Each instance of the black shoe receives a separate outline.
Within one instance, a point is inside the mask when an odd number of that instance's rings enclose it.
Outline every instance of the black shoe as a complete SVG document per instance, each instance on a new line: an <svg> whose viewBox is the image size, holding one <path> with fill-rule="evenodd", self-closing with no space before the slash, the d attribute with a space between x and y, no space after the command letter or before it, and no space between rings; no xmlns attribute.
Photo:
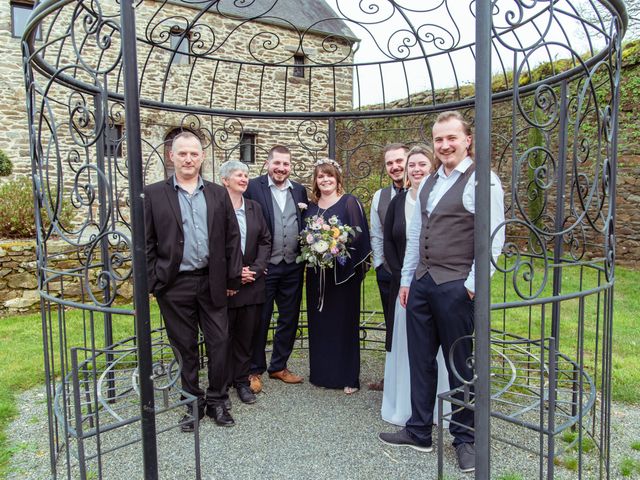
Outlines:
<svg viewBox="0 0 640 480"><path fill-rule="evenodd" d="M421 452L430 453L433 449L431 441L422 443L417 441L409 434L405 428L397 432L391 433L380 433L378 436L383 443L393 446L404 446L412 448Z"/></svg>
<svg viewBox="0 0 640 480"><path fill-rule="evenodd" d="M224 406L229 412L232 408L232 403L229 397L227 397L224 401Z"/></svg>
<svg viewBox="0 0 640 480"><path fill-rule="evenodd" d="M251 391L250 387L246 385L241 384L236 387L237 394L241 401L246 404L252 404L256 403L256 395Z"/></svg>
<svg viewBox="0 0 640 480"><path fill-rule="evenodd" d="M180 421L181 431L187 433L194 432L195 428L194 416L192 414L192 409L187 407L187 412ZM198 421L204 417L204 409L198 409Z"/></svg>
<svg viewBox="0 0 640 480"><path fill-rule="evenodd" d="M235 425L235 423L227 408L223 405L218 406L208 406L206 413L210 418L212 418L217 425L220 426L230 427Z"/></svg>
<svg viewBox="0 0 640 480"><path fill-rule="evenodd" d="M455 447L456 450L456 454L460 471L464 473L469 473L475 471L475 445L472 443L461 443Z"/></svg>

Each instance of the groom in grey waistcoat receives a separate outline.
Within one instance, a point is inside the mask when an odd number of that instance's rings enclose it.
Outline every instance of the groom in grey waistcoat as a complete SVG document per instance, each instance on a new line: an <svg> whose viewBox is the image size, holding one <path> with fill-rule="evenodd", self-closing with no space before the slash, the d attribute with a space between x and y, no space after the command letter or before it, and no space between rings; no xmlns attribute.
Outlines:
<svg viewBox="0 0 640 480"><path fill-rule="evenodd" d="M268 173L250 181L244 196L260 204L271 234L272 245L265 286L265 303L262 311L261 324L254 339L252 364L249 378L252 390L255 394L262 390L261 374L267 371L270 377L288 383L301 383L304 379L288 370L287 363L292 350L297 332L303 283L304 264L296 264L296 258L299 254L298 236L303 227L302 210L309 204L306 189L300 184L289 179L291 171L291 151L283 145L276 145L270 149L265 166ZM274 300L279 310L270 363L267 369L265 350L268 332L272 317Z"/></svg>
<svg viewBox="0 0 640 480"><path fill-rule="evenodd" d="M412 414L404 429L397 432L379 434L380 440L388 445L409 447L419 451L430 452L432 448L433 411L436 398L438 373L436 356L441 346L445 357L450 387L454 390L473 378L473 370L467 361L473 354L475 272L474 245L475 179L471 128L459 111L441 112L433 126L433 149L442 164L435 174L426 178L419 187L418 198L408 234L399 295L400 302L407 312L407 333L410 374ZM474 412L463 408L456 410L449 423L459 467L462 472L475 471ZM504 243L504 195L499 178L491 171L491 232L495 232L491 252L495 263ZM457 392L456 397L462 400L462 394Z"/></svg>

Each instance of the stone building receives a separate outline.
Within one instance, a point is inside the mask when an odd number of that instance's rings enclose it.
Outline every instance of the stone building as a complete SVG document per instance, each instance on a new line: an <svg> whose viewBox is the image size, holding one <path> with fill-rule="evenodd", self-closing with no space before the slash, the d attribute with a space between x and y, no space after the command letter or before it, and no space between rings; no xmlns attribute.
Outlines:
<svg viewBox="0 0 640 480"><path fill-rule="evenodd" d="M308 162L319 156L326 156L328 149L325 121L302 120L296 121L247 115L243 118L225 115L225 111L266 112L339 110L350 110L352 103L352 74L349 68L334 69L334 65L351 63L357 38L324 2L311 0L256 1L247 6L224 0L204 11L211 2L187 1L160 2L146 0L137 4L138 58L141 97L142 139L146 181L156 180L172 172L167 147L175 134L184 129L195 130L204 139L207 160L203 168L204 178L215 179L215 167L227 159L240 159L250 165L253 174L259 173L268 150L276 142L292 147L299 177L304 180ZM122 63L120 59L119 2L105 1L99 3L72 2L61 10L72 22L44 20L37 36L41 45L54 39L55 48L45 47L47 55L56 55L58 65L78 64L73 71L62 69L58 73L91 84L107 85L110 92L122 93ZM102 151L117 164L125 155L124 108L116 98L98 100L87 94L53 91L35 96L40 108L51 108L53 120L46 130L64 166L51 164L49 168L64 176L65 186L77 182L77 170L72 167ZM14 162L14 176L30 172L31 167L25 108L25 100L20 37L34 4L27 0L0 2L0 104L0 146ZM155 110L152 105L155 101L192 108L193 115ZM96 134L101 128L98 111L99 106L108 112L104 146ZM63 99L68 103L48 102L48 98ZM260 15L259 21L247 19Z"/></svg>
<svg viewBox="0 0 640 480"><path fill-rule="evenodd" d="M142 148L145 182L157 181L173 173L168 154L172 138L183 129L194 131L204 140L206 160L202 172L205 178L217 181L216 166L229 159L240 159L250 166L252 176L260 173L269 148L275 143L289 145L294 155L294 175L303 182L308 180L312 160L329 154L328 120L308 118L281 118L283 112L343 111L352 109L352 65L357 38L323 0L256 0L251 2L186 0L162 1L146 0L136 3ZM59 216L53 233L46 226L39 234L60 239L48 243L50 271L67 272L80 255L87 265L98 266L103 256L94 247L101 231L113 232L109 236L111 261L124 263L114 270L126 280L130 274L130 253L123 245L123 238L130 237L125 120L119 15L120 3L114 0L68 2L55 16L43 16L34 43L44 61L32 71L37 85L27 99L20 40L30 14L37 18L40 9L28 0L0 1L0 83L0 147L14 162L13 178L32 174L31 157L37 158L38 180L44 193L44 223L50 222L61 203L73 211L69 219ZM24 311L39 305L33 245L14 242L0 245L0 311ZM60 293L61 282L48 282L46 288L52 295L101 303L91 292L101 292L100 275L92 270L84 283L69 277ZM38 117L33 126L38 140L36 147L29 147L26 102L30 102ZM118 283L117 295L126 302L131 300L132 289L129 280ZM41 73L52 66L58 70Z"/></svg>

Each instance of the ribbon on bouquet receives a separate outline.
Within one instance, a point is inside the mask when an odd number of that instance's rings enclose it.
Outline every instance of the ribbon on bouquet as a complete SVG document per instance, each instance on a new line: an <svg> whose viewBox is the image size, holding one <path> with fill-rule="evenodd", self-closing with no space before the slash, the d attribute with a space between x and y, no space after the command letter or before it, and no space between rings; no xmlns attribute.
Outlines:
<svg viewBox="0 0 640 480"><path fill-rule="evenodd" d="M325 269L324 267L320 267L318 294L319 294L318 307L317 306L318 311L322 312L324 302L325 288Z"/></svg>

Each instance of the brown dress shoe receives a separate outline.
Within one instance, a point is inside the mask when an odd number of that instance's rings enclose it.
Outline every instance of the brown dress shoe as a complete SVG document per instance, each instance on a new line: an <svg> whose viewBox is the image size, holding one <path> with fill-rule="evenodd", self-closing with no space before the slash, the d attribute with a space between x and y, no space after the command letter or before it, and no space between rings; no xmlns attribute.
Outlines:
<svg viewBox="0 0 640 480"><path fill-rule="evenodd" d="M384 379L383 379L379 381L381 382L373 382L368 384L368 386L369 390L378 391L383 391L384 389Z"/></svg>
<svg viewBox="0 0 640 480"><path fill-rule="evenodd" d="M303 382L303 377L294 374L285 368L284 370L269 373L269 377L273 379L278 379L286 383L294 384Z"/></svg>
<svg viewBox="0 0 640 480"><path fill-rule="evenodd" d="M255 394L260 393L262 390L262 384L261 375L259 374L252 374L248 376L250 383L250 390Z"/></svg>

